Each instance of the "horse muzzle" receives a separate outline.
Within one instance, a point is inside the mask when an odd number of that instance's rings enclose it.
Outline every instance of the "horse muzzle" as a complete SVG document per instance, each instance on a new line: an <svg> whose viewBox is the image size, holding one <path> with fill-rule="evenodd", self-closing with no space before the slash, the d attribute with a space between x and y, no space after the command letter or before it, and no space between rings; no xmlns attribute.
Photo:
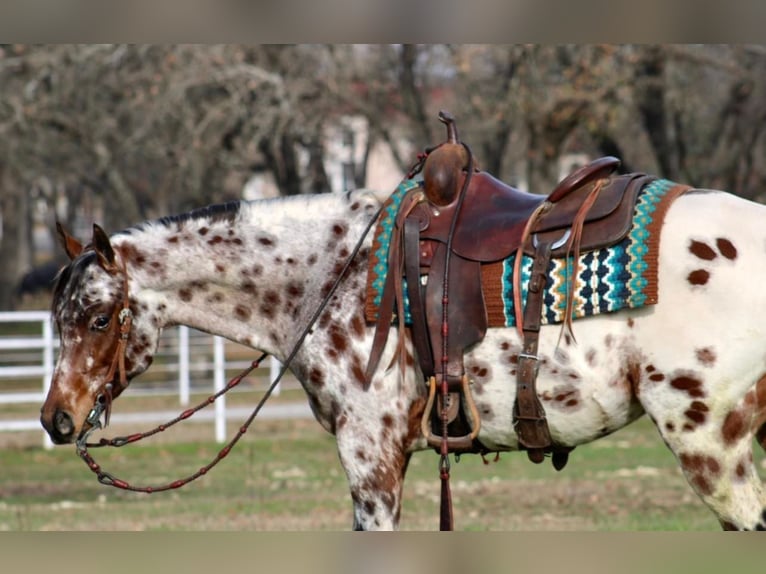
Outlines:
<svg viewBox="0 0 766 574"><path fill-rule="evenodd" d="M60 409L56 409L52 417L48 418L42 415L40 420L43 427L49 435L52 441L56 444L64 444L73 443L75 436L75 424L72 416L67 412Z"/></svg>

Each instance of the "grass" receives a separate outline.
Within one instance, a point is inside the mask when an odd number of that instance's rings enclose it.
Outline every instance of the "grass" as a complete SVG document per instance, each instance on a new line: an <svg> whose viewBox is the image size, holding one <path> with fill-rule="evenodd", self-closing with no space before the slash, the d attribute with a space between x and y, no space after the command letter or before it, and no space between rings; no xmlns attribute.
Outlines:
<svg viewBox="0 0 766 574"><path fill-rule="evenodd" d="M9 446L3 451L0 478L0 530L347 530L351 523L351 505L344 474L337 460L334 440L313 421L258 421L226 459L206 476L178 490L150 495L126 492L101 485L69 446L48 451L35 446ZM718 530L718 523L687 486L673 458L647 420L642 420L614 435L573 451L568 466L559 474L548 464L534 465L521 453L508 453L486 466L478 456L464 456L451 468L456 527L461 530ZM139 484L164 482L189 474L216 455L220 446L195 435L203 430L188 425L180 437L163 437L159 442L91 451L95 458L113 474ZM439 485L436 454L429 451L414 455L406 482L401 527L406 530L434 530L438 528ZM763 469L763 453L757 449L757 463Z"/></svg>

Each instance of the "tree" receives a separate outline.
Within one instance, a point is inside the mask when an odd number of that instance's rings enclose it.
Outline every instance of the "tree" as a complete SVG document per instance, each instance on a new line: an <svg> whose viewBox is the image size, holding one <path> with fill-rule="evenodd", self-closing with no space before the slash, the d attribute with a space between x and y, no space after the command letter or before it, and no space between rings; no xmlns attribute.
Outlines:
<svg viewBox="0 0 766 574"><path fill-rule="evenodd" d="M436 119L441 107L457 116L460 138L470 145L480 166L512 184L527 179L531 191L546 193L558 182L558 160L567 153L620 156L624 169L645 171L700 186L720 187L750 198L765 199L766 169L766 50L758 46L639 45L403 45L153 46L102 45L0 46L0 206L4 224L0 254L6 274L0 279L0 308L8 308L12 283L36 258L29 245L29 191L35 189L67 227L89 226L95 216L111 232L146 219L240 196L247 181L258 173L270 173L283 195L330 191L325 155L327 128L361 117L368 126L353 173L357 187L366 186L367 162L375 146L386 145L402 173L414 163L416 152L444 140L444 132Z"/></svg>

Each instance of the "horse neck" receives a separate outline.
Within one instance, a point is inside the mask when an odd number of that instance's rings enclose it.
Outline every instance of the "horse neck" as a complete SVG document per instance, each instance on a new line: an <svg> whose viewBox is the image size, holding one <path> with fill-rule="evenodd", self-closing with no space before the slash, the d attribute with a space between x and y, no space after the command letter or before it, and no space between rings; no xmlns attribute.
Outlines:
<svg viewBox="0 0 766 574"><path fill-rule="evenodd" d="M205 212L194 212L143 225L113 237L113 244L126 262L131 298L152 316L151 320L161 328L168 325L183 324L280 355L290 346L327 290L328 279L339 271L339 263L347 258L369 219L368 212L377 205L374 199L359 200L342 194L240 203L225 216L205 216Z"/></svg>

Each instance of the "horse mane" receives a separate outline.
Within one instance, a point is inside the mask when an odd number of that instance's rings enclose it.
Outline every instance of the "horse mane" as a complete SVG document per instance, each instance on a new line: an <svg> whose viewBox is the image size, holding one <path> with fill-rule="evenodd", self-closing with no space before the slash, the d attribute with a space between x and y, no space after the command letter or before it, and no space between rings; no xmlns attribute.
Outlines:
<svg viewBox="0 0 766 574"><path fill-rule="evenodd" d="M213 223L221 221L226 221L233 222L239 214L242 204L242 200L233 200L228 202L219 204L214 204L199 208L194 209L188 212L172 215L164 216L157 219L140 223L118 233L128 235L138 231L143 231L154 225L158 225L168 227L175 225L179 227L188 222L203 219L207 220Z"/></svg>
<svg viewBox="0 0 766 574"><path fill-rule="evenodd" d="M381 196L371 190L365 189L358 190L350 190L339 193L305 194L250 200L234 200L224 203L210 205L179 214L164 216L154 220L145 221L117 233L117 235L130 235L137 232L145 231L154 226L160 226L168 228L174 226L182 227L187 222L202 220L214 223L223 221L233 223L243 210L258 205L268 205L279 204L288 206L292 204L298 205L308 200L321 197L325 198L340 197L347 202L351 202L352 198L356 198L365 195L370 195L380 202L389 195Z"/></svg>

